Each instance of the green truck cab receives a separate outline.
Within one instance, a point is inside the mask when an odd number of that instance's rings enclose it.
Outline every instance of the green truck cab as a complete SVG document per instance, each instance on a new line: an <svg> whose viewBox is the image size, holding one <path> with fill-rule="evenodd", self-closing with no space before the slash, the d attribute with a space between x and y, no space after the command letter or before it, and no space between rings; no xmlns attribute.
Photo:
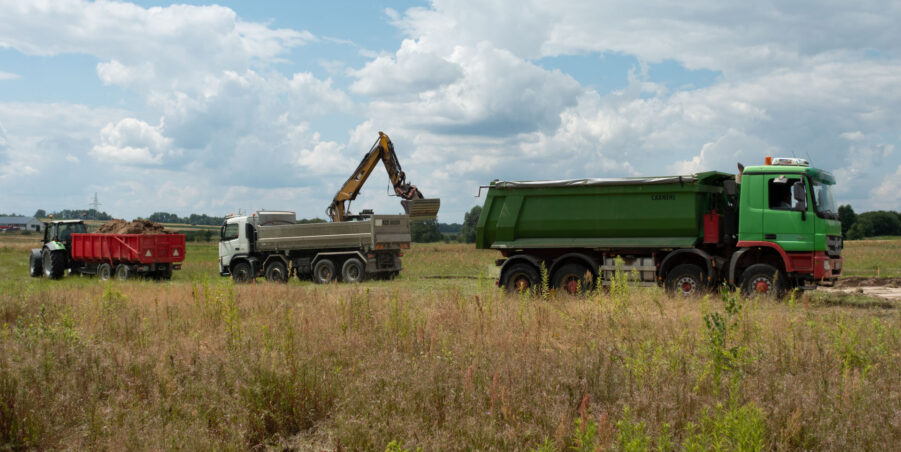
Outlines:
<svg viewBox="0 0 901 452"><path fill-rule="evenodd" d="M477 248L498 249L504 257L496 262L500 269L499 284L510 290L525 289L539 285L541 272L547 270L551 286L572 292L609 284L618 272L626 272L641 285L663 285L667 290L689 295L726 282L748 293L779 295L792 288L808 289L833 283L841 275L841 229L831 188L836 181L830 173L811 167L802 159L768 159L768 165L747 167L738 175L717 172L665 177L512 182L491 182L477 229Z"/></svg>

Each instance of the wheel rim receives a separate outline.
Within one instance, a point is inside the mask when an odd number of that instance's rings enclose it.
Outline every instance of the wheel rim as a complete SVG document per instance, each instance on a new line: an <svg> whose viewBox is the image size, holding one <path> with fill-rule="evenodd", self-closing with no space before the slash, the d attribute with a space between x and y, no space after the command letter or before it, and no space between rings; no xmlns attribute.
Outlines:
<svg viewBox="0 0 901 452"><path fill-rule="evenodd" d="M246 282L248 279L249 273L247 269L242 266L237 269L236 268L235 276L235 280L238 282Z"/></svg>
<svg viewBox="0 0 901 452"><path fill-rule="evenodd" d="M120 280L126 280L128 276L128 271L127 267L121 266L116 269L116 278Z"/></svg>
<svg viewBox="0 0 901 452"><path fill-rule="evenodd" d="M768 278L764 277L757 277L752 282L752 286L755 292L759 294L769 294L772 290L772 282Z"/></svg>
<svg viewBox="0 0 901 452"><path fill-rule="evenodd" d="M269 275L269 279L272 281L282 281L284 278L284 272L281 267L277 266L274 266L274 267L270 269Z"/></svg>
<svg viewBox="0 0 901 452"><path fill-rule="evenodd" d="M111 272L110 267L102 264L98 272L98 275L101 280L107 280L110 278L110 274Z"/></svg>
<svg viewBox="0 0 901 452"><path fill-rule="evenodd" d="M360 270L358 265L354 264L353 264L349 266L347 273L348 279L352 281L356 281L359 279L360 275Z"/></svg>
<svg viewBox="0 0 901 452"><path fill-rule="evenodd" d="M564 290L570 294L575 294L579 292L580 288L580 282L579 278L573 275L569 275L564 278L564 282L563 286Z"/></svg>
<svg viewBox="0 0 901 452"><path fill-rule="evenodd" d="M694 279L689 276L683 276L676 281L676 286L680 291L681 294L686 295L694 294L697 288L697 283Z"/></svg>
<svg viewBox="0 0 901 452"><path fill-rule="evenodd" d="M523 275L516 275L513 279L513 287L518 291L523 291L528 290L531 286L531 282L527 276Z"/></svg>
<svg viewBox="0 0 901 452"><path fill-rule="evenodd" d="M321 281L326 282L330 281L332 276L332 272L331 271L327 266L324 265L320 267L318 274Z"/></svg>

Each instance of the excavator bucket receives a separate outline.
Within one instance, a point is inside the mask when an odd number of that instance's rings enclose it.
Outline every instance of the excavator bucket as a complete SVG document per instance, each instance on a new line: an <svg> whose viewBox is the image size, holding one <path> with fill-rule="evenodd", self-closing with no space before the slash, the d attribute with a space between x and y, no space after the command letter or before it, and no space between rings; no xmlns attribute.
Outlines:
<svg viewBox="0 0 901 452"><path fill-rule="evenodd" d="M412 220L427 220L436 219L440 206L440 198L430 198L428 199L423 199L405 200L401 201L406 213L410 218Z"/></svg>

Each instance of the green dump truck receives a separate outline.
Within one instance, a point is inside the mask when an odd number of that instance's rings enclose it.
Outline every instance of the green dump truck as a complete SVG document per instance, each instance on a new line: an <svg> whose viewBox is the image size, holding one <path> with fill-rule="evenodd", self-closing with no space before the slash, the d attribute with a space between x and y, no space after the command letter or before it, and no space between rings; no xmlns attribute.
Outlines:
<svg viewBox="0 0 901 452"><path fill-rule="evenodd" d="M842 231L831 189L836 180L830 173L810 167L804 159L767 159L767 165L747 167L738 175L716 172L667 177L510 182L491 182L477 228L477 248L499 250L504 257L495 262L500 268L498 284L510 290L532 289L540 284L542 271L546 271L550 286L572 292L610 284L620 271L641 285L663 285L667 290L687 295L702 292L725 281L745 292L777 296L792 288L809 289L834 283L842 272Z"/></svg>

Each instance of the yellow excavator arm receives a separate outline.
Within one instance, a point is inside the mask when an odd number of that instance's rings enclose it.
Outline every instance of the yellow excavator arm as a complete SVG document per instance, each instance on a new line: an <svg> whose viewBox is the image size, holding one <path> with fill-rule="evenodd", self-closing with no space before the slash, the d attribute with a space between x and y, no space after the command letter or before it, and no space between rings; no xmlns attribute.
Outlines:
<svg viewBox="0 0 901 452"><path fill-rule="evenodd" d="M344 221L350 217L346 207L347 202L355 200L362 187L377 165L381 161L387 171L396 195L403 198L402 204L407 214L413 219L435 219L440 205L440 199L425 199L417 187L407 183L394 149L393 144L388 136L380 131L379 137L353 173L335 195L327 211L328 215L333 222Z"/></svg>

